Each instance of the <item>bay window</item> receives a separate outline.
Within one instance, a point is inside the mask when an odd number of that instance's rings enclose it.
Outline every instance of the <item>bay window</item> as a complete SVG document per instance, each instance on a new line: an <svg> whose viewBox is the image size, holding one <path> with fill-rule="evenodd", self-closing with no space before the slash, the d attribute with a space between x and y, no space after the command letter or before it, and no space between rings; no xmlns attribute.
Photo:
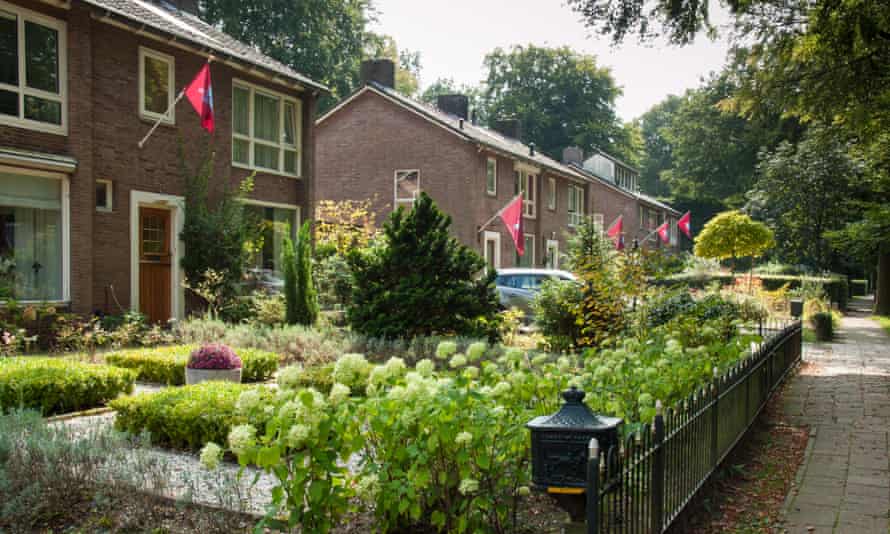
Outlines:
<svg viewBox="0 0 890 534"><path fill-rule="evenodd" d="M53 178L0 172L0 300L17 300L58 301L65 300L65 237L64 229L67 205L64 196L65 181Z"/></svg>
<svg viewBox="0 0 890 534"><path fill-rule="evenodd" d="M261 171L271 171L292 176L300 176L300 141L301 137L300 118L300 102L284 96L237 80L233 83L232 106L232 159L233 165Z"/></svg>
<svg viewBox="0 0 890 534"><path fill-rule="evenodd" d="M0 123L59 134L66 133L66 40L65 23L4 2L0 2Z"/></svg>

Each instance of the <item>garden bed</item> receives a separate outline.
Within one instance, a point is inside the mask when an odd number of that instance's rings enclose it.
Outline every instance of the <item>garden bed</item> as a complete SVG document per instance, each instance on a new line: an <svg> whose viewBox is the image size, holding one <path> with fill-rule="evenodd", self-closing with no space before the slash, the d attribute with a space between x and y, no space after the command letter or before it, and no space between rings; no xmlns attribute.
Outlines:
<svg viewBox="0 0 890 534"><path fill-rule="evenodd" d="M13 408L21 407L35 409L47 416L99 407L123 393L131 393L137 374L130 370L107 366L84 363L69 359L36 357L0 358L0 412L5 412Z"/></svg>
<svg viewBox="0 0 890 534"><path fill-rule="evenodd" d="M190 354L198 345L174 345L161 347L131 349L106 353L103 359L110 365L137 371L139 380L170 385L181 385L185 383L185 368ZM278 368L279 357L276 353L250 348L237 348L236 352L243 364L242 382L261 382L270 379Z"/></svg>

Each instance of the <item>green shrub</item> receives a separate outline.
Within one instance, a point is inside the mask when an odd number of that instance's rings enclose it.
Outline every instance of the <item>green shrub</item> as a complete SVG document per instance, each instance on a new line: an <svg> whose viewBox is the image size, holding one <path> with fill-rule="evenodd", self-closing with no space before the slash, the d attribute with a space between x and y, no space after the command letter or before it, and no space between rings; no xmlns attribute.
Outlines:
<svg viewBox="0 0 890 534"><path fill-rule="evenodd" d="M810 322L816 334L817 341L830 341L833 337L833 317L830 311L821 311L811 315Z"/></svg>
<svg viewBox="0 0 890 534"><path fill-rule="evenodd" d="M581 304L583 297L580 284L554 280L544 282L539 293L533 302L533 308L535 315L535 320L546 340L551 351L558 352L567 351L581 336L580 327L577 322L575 311Z"/></svg>
<svg viewBox="0 0 890 534"><path fill-rule="evenodd" d="M833 303L837 303L840 310L846 310L849 297L847 276L835 275L820 277L814 276L770 275L764 274L756 276L763 281L763 288L769 291L777 290L786 284L793 290L799 288L804 282L821 284ZM710 284L717 282L722 286L734 283L735 279L741 277L738 273L734 274L718 272L709 272L707 273L687 273L671 276L667 278L651 281L657 285L676 286L683 286L701 289L706 289Z"/></svg>
<svg viewBox="0 0 890 534"><path fill-rule="evenodd" d="M181 449L198 450L207 442L224 443L231 428L236 424L250 423L261 429L263 420L258 417L251 420L236 414L236 404L241 393L248 390L256 390L265 403L274 398L271 390L264 386L252 386L219 381L211 381L194 385L164 389L156 393L127 396L112 401L111 406L118 412L114 423L117 429L136 435L147 431L153 444Z"/></svg>
<svg viewBox="0 0 890 534"><path fill-rule="evenodd" d="M140 380L171 385L181 385L185 383L185 368L190 353L198 345L177 345L173 346L136 349L113 352L105 355L105 361L111 365L136 370ZM277 369L279 358L275 353L249 348L234 349L242 361L242 382L260 382L269 379Z"/></svg>
<svg viewBox="0 0 890 534"><path fill-rule="evenodd" d="M0 413L19 407L36 409L46 416L98 407L113 399L122 393L131 393L137 374L127 370L101 365L93 365L60 358L43 358L21 357L0 360Z"/></svg>

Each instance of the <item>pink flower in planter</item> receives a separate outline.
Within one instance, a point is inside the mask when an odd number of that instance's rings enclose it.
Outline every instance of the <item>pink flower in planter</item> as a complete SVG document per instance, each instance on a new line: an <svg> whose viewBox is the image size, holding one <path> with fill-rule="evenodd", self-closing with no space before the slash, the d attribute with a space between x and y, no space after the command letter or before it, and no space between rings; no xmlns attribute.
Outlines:
<svg viewBox="0 0 890 534"><path fill-rule="evenodd" d="M242 367L242 362L233 349L223 344L206 344L192 351L190 355L187 367L193 369L203 369L226 370L240 368Z"/></svg>

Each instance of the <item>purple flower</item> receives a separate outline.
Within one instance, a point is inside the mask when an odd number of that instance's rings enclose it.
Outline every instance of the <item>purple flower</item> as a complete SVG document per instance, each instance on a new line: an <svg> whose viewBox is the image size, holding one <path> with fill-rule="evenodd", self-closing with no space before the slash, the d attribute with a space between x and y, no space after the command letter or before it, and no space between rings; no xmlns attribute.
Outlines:
<svg viewBox="0 0 890 534"><path fill-rule="evenodd" d="M193 369L212 369L223 370L241 368L242 362L233 349L223 344L207 344L198 348L191 352L187 367Z"/></svg>

